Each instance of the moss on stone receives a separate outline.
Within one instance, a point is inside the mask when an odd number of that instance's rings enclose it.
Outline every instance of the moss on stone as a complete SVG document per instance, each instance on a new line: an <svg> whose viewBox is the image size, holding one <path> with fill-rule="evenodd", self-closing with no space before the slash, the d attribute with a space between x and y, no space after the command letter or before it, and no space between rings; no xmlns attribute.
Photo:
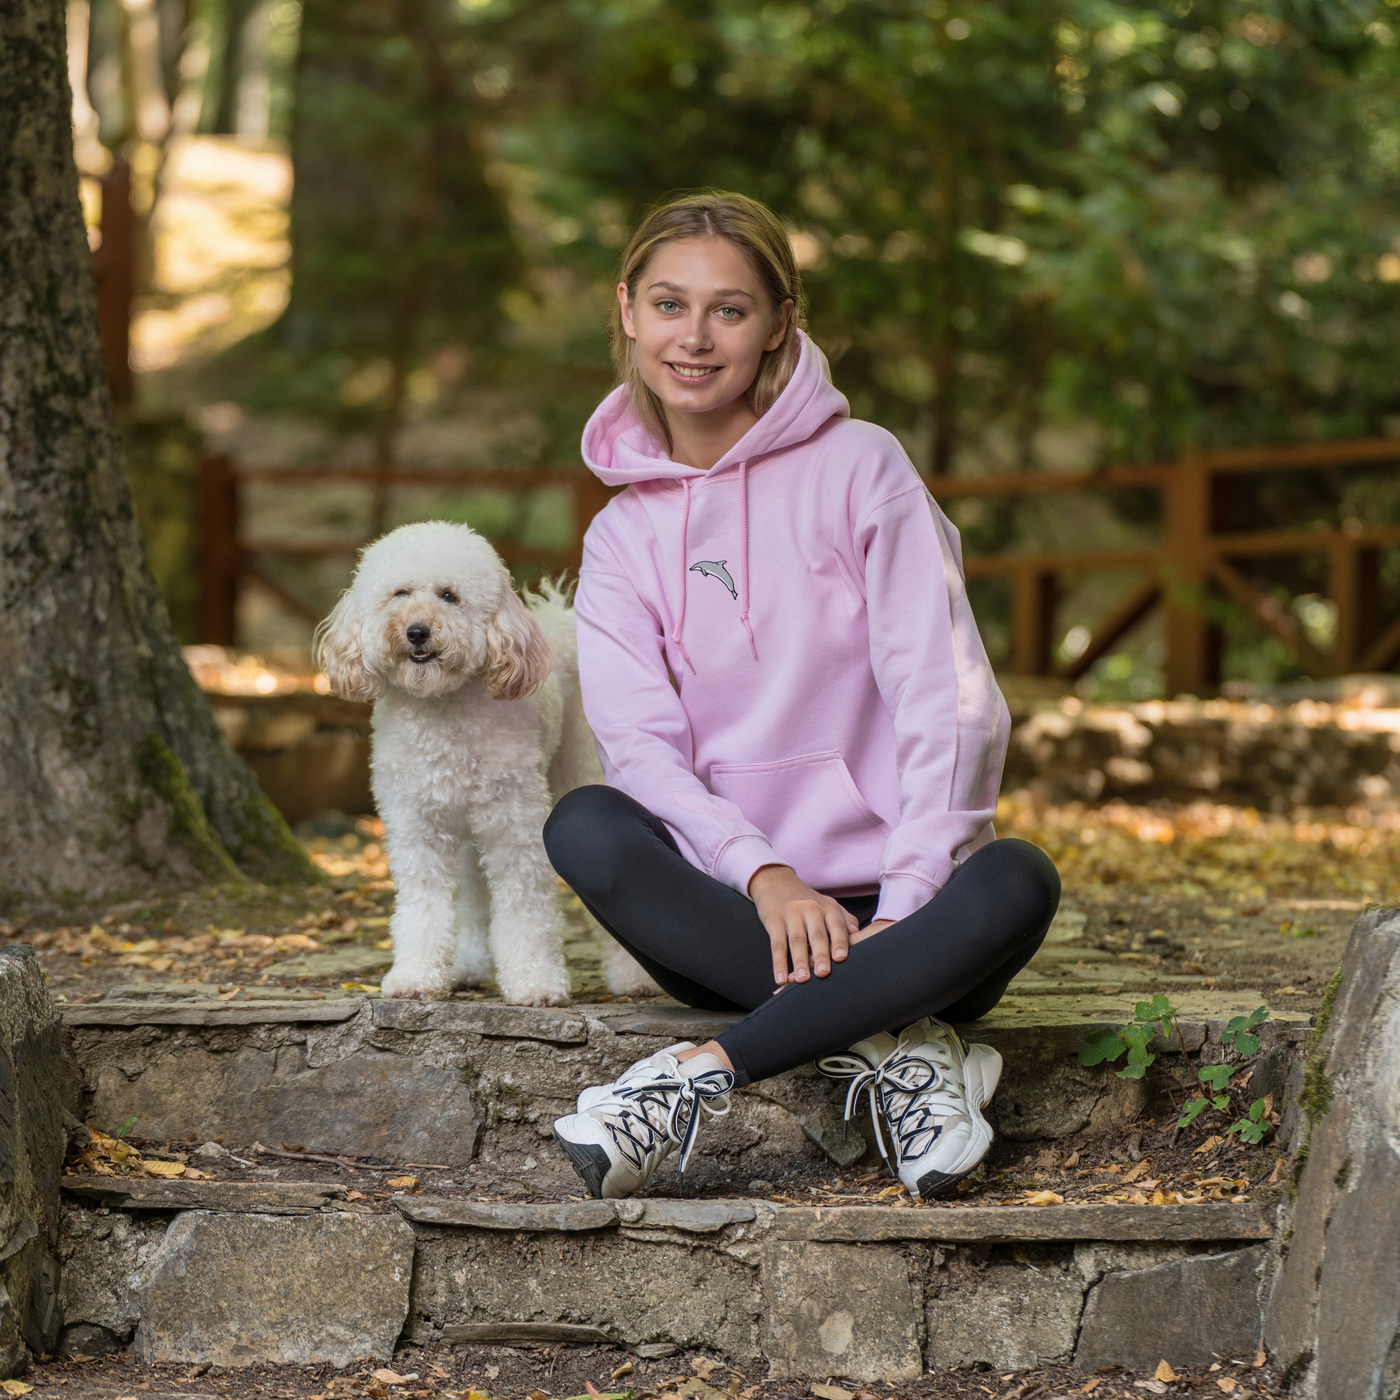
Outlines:
<svg viewBox="0 0 1400 1400"><path fill-rule="evenodd" d="M247 795L241 817L236 826L238 845L235 853L239 866L250 876L270 884L328 884L328 876L311 862L282 815L259 790Z"/></svg>
<svg viewBox="0 0 1400 1400"><path fill-rule="evenodd" d="M242 879L240 872L209 823L202 804L178 756L157 734L150 734L136 746L134 758L142 784L167 806L171 814L169 840L180 847L192 858L197 869L208 879Z"/></svg>
<svg viewBox="0 0 1400 1400"><path fill-rule="evenodd" d="M1343 969L1339 966L1327 983L1315 1020L1315 1024L1309 1043L1310 1050L1316 1050L1329 1025L1341 985Z"/></svg>

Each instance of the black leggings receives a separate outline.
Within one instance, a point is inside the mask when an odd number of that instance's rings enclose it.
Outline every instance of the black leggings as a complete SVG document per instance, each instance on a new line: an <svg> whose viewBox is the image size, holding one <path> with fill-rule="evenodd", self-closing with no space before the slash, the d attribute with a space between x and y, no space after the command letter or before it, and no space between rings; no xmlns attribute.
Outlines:
<svg viewBox="0 0 1400 1400"><path fill-rule="evenodd" d="M1060 880L1051 860L1034 845L1015 839L1000 839L979 849L959 865L945 887L918 911L854 946L826 977L790 984L775 997L770 941L750 899L688 863L663 823L625 793L605 786L586 786L568 793L555 807L544 828L544 845L554 867L603 926L634 956L668 994L691 1007L750 1013L717 1037L743 1086L845 1048L879 1030L898 1030L930 1014L951 1022L971 1022L991 1010L1039 947L1059 904ZM840 900L863 927L875 914L877 895Z"/></svg>

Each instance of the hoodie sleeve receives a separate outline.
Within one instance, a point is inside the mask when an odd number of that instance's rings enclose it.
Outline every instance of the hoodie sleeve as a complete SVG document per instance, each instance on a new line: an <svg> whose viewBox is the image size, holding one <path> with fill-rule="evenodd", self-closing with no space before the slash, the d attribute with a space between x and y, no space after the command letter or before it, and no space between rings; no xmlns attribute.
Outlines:
<svg viewBox="0 0 1400 1400"><path fill-rule="evenodd" d="M754 873L763 865L783 863L760 831L746 821L738 806L711 793L694 773L691 726L667 670L664 633L657 617L642 600L630 580L591 530L587 538L575 602L581 694L608 784L627 793L667 824L692 863L744 895Z"/></svg>
<svg viewBox="0 0 1400 1400"><path fill-rule="evenodd" d="M980 843L993 818L1010 728L1008 709L997 685L966 596L957 532L916 478L870 506L856 522L854 545L863 556L872 669L895 728L900 792L900 819L885 844L880 867L881 896L875 918L899 920L922 906L946 883L966 846Z"/></svg>

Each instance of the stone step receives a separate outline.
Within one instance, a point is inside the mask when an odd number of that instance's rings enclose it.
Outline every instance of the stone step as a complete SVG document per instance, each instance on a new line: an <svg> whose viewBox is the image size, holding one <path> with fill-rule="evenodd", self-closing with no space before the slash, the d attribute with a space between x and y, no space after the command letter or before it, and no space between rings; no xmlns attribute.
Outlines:
<svg viewBox="0 0 1400 1400"><path fill-rule="evenodd" d="M553 1118L570 1110L580 1086L612 1079L632 1061L680 1039L702 1042L723 1030L734 1018L664 1004L586 1003L546 1011L478 1000L429 1003L375 1000L339 992L254 989L229 996L207 986L116 988L102 999L64 1009L65 1042L72 1067L69 1110L107 1132L125 1123L137 1137L294 1145L307 1151L463 1168L475 1160L522 1162L540 1153L531 1184L558 1191L577 1184L548 1140ZM1006 1065L992 1112L999 1137L1013 1141L1051 1140L1116 1130L1144 1105L1143 1087L1116 1077L1110 1064L1084 1068L1075 1057L1088 1031L1131 1018L1131 998L1017 994L967 1033L998 1048ZM732 1113L707 1127L692 1160L688 1184L707 1193L795 1162L833 1161L844 1168L867 1156L867 1134L841 1121L842 1089L807 1066L737 1092ZM1306 1017L1265 1022L1255 1084L1280 1100L1297 1075ZM1226 1019L1261 1004L1258 992L1182 992L1182 1038L1192 1052L1218 1038ZM1179 1047L1159 1043L1158 1052L1171 1057Z"/></svg>
<svg viewBox="0 0 1400 1400"><path fill-rule="evenodd" d="M387 1358L398 1343L621 1344L648 1358L699 1346L744 1366L766 1359L775 1374L896 1380L951 1366L1121 1365L1151 1369L1164 1354L1180 1365L1207 1364L1218 1355L1252 1354L1259 1332L1258 1278L1271 1228L1254 1206L786 1207L746 1199L593 1201L516 1205L402 1194L375 1210L300 1183L240 1184L69 1177L64 1242L64 1347L91 1353L131 1342L147 1359L224 1365Z"/></svg>

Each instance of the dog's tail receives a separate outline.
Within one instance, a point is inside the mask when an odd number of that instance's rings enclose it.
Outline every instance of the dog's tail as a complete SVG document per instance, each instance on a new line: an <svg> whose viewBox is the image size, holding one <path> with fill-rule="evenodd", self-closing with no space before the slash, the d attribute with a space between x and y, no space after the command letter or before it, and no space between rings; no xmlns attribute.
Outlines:
<svg viewBox="0 0 1400 1400"><path fill-rule="evenodd" d="M558 677L563 705L562 731L559 745L551 761L548 776L549 789L556 800L576 787L603 782L603 775L593 738L583 711L578 674L576 620L572 605L572 588L562 582L545 578L536 592L524 591L525 603L555 652L557 662L554 673Z"/></svg>

